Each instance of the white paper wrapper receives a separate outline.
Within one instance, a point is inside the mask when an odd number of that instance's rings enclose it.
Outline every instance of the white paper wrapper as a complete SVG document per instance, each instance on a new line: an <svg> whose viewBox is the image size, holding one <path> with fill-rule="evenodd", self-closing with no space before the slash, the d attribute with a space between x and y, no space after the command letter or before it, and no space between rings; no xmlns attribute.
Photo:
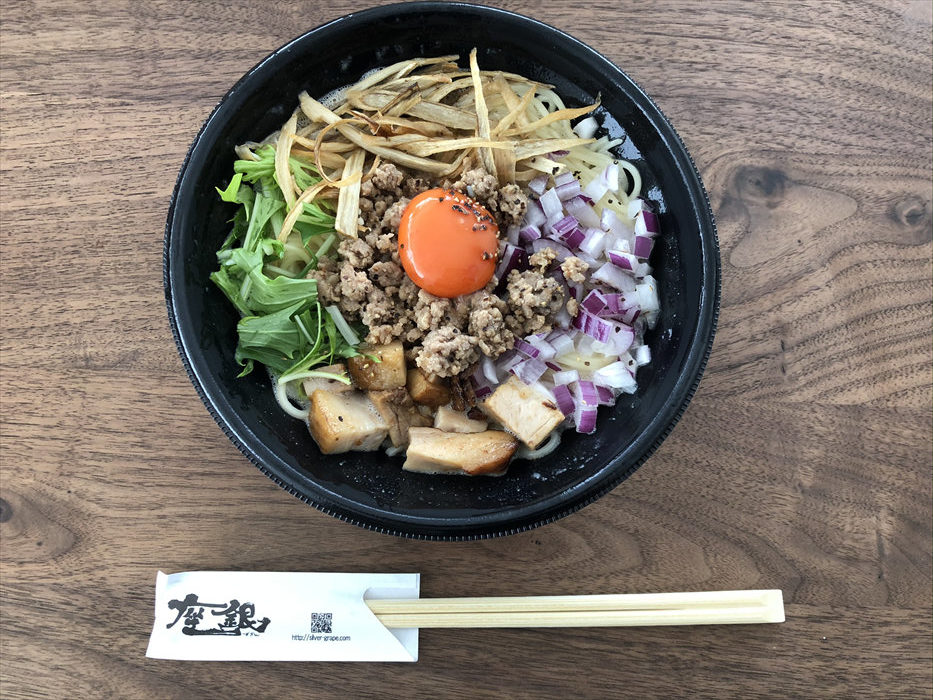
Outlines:
<svg viewBox="0 0 933 700"><path fill-rule="evenodd" d="M365 599L417 599L420 594L420 574L377 574L253 572L215 572L203 571L156 575L155 621L146 655L151 658L212 661L418 661L418 629L387 629L364 603Z"/></svg>

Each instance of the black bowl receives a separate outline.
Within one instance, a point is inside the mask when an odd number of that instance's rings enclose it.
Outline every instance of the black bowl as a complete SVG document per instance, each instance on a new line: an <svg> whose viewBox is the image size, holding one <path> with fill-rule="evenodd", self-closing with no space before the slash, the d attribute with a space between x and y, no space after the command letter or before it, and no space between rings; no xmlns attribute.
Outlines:
<svg viewBox="0 0 933 700"><path fill-rule="evenodd" d="M377 531L427 539L469 539L514 533L547 523L587 505L626 479L654 452L683 413L698 384L710 350L718 314L720 265L715 226L706 193L693 163L676 132L652 100L623 72L581 42L547 25L506 11L464 3L403 3L354 13L308 32L271 54L246 74L219 103L192 144L176 184L167 220L164 256L164 282L170 321L187 372L213 417L237 447L267 475L295 496L334 516ZM213 188L230 180L235 144L264 137L279 127L294 110L301 89L317 96L357 80L365 71L410 57L454 54L466 57L474 46L482 68L508 70L554 85L569 106L587 104L601 94L600 120L614 136L624 131L642 155L634 159L645 179L645 191L664 194L659 216L663 233L653 257L662 307L658 327L647 337L654 360L639 371L637 394L622 396L614 409L600 409L597 433L586 436L567 431L557 452L537 461L515 460L505 476L472 478L411 473L401 470L401 458L368 452L323 457L302 422L287 417L276 404L266 374L260 370L240 380L234 357L236 312L207 276L216 268L215 252L228 231L231 207L222 203Z"/></svg>

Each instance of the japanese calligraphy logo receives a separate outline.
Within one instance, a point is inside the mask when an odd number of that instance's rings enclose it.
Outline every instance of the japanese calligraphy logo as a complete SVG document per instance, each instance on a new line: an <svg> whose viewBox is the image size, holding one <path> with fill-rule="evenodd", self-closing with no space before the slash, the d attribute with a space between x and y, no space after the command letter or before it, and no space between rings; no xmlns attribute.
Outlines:
<svg viewBox="0 0 933 700"><path fill-rule="evenodd" d="M270 619L266 617L255 621L255 604L248 602L241 603L236 599L232 599L227 603L201 603L196 594L190 593L182 600L171 600L168 604L169 609L178 611L177 618L166 626L169 630L184 616L182 634L189 635L255 636L264 632L270 623ZM209 609L213 617L204 622L205 609Z"/></svg>

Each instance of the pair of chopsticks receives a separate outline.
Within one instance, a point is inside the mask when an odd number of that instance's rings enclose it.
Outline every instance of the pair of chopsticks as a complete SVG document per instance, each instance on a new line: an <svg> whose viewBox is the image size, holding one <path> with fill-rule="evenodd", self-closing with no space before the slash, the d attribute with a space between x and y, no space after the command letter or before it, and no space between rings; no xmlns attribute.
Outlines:
<svg viewBox="0 0 933 700"><path fill-rule="evenodd" d="M782 590L748 590L703 592L558 596L446 598L399 600L366 600L367 606L387 628L467 628L637 626L777 623L785 620Z"/></svg>

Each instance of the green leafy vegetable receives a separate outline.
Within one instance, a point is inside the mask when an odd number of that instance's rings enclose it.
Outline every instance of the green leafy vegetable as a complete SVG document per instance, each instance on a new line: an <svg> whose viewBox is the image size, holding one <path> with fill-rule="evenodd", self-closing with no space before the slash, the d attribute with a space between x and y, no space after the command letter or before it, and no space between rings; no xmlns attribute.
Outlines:
<svg viewBox="0 0 933 700"><path fill-rule="evenodd" d="M284 244L277 239L286 214L286 203L275 178L275 148L263 145L255 151L256 160L241 159L234 162L234 174L226 188L217 190L222 201L240 205L231 221L232 229L217 253L219 268L209 277L237 309L242 317L237 326L238 337L235 358L243 368L239 376L249 375L258 361L280 375L280 384L315 375L314 367L357 355L357 351L337 329L333 318L318 302L316 281L304 277L316 264L318 257L333 245L336 239L333 207L326 203L307 203L294 228L299 235ZM289 164L297 185L304 189L320 181L315 167L292 157Z"/></svg>

